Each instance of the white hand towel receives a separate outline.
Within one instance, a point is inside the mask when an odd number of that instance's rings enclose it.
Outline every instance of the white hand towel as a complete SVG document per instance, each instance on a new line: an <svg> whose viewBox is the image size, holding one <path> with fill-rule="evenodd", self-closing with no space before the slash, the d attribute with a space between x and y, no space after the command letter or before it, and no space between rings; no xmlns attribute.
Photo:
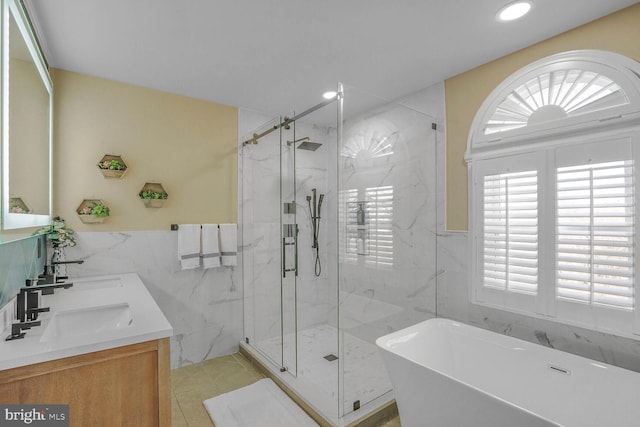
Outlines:
<svg viewBox="0 0 640 427"><path fill-rule="evenodd" d="M183 270L190 269L194 269L200 267L200 236L201 226L198 224L179 224L178 233L178 255Z"/></svg>
<svg viewBox="0 0 640 427"><path fill-rule="evenodd" d="M202 257L204 269L219 267L220 265L219 232L219 228L218 224L202 224Z"/></svg>
<svg viewBox="0 0 640 427"><path fill-rule="evenodd" d="M220 239L221 261L223 266L233 266L237 265L237 224L220 224Z"/></svg>

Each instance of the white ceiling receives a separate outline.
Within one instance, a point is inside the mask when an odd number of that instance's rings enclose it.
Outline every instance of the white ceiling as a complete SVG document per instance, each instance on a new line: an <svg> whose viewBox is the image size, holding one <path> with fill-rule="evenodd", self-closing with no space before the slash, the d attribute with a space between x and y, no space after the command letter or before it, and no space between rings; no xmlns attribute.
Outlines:
<svg viewBox="0 0 640 427"><path fill-rule="evenodd" d="M397 98L635 3L635 0L534 0L532 12L520 21L497 23L495 13L510 0L140 0L27 0L48 61L54 67L230 105L253 109L274 115L308 107L321 101L320 94L340 81L388 99Z"/></svg>

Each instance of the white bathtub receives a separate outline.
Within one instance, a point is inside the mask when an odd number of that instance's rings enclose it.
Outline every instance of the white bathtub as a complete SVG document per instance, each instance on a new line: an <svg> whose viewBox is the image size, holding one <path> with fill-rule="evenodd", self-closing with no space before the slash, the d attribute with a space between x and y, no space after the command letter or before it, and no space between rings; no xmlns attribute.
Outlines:
<svg viewBox="0 0 640 427"><path fill-rule="evenodd" d="M618 427L640 426L640 373L627 370L445 319L432 319L379 338L376 342L380 349L393 385L403 427L532 427L537 426L594 427Z"/></svg>

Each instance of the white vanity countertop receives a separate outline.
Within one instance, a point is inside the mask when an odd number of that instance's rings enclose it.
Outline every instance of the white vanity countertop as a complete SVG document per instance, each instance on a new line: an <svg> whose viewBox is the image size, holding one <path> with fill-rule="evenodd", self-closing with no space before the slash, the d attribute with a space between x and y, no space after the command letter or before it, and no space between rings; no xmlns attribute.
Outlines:
<svg viewBox="0 0 640 427"><path fill-rule="evenodd" d="M8 369L148 341L172 336L173 329L136 273L79 278L71 281L75 285L68 289L55 289L55 294L42 296L41 307L50 307L50 312L40 313L39 318L41 325L27 330L24 339L5 341L11 330L9 324L0 337L0 370Z"/></svg>

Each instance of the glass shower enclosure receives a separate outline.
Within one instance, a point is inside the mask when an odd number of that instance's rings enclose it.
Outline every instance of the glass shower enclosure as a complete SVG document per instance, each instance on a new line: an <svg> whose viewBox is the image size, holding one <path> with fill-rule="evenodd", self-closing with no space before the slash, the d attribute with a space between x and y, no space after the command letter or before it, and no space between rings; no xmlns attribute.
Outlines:
<svg viewBox="0 0 640 427"><path fill-rule="evenodd" d="M244 348L260 360L307 404L333 425L343 425L393 398L390 382L375 345L375 338L435 316L435 246L436 132L433 119L411 107L381 100L350 87L338 86L338 96L300 113L278 117L242 137L240 157L242 246L244 301Z"/></svg>

